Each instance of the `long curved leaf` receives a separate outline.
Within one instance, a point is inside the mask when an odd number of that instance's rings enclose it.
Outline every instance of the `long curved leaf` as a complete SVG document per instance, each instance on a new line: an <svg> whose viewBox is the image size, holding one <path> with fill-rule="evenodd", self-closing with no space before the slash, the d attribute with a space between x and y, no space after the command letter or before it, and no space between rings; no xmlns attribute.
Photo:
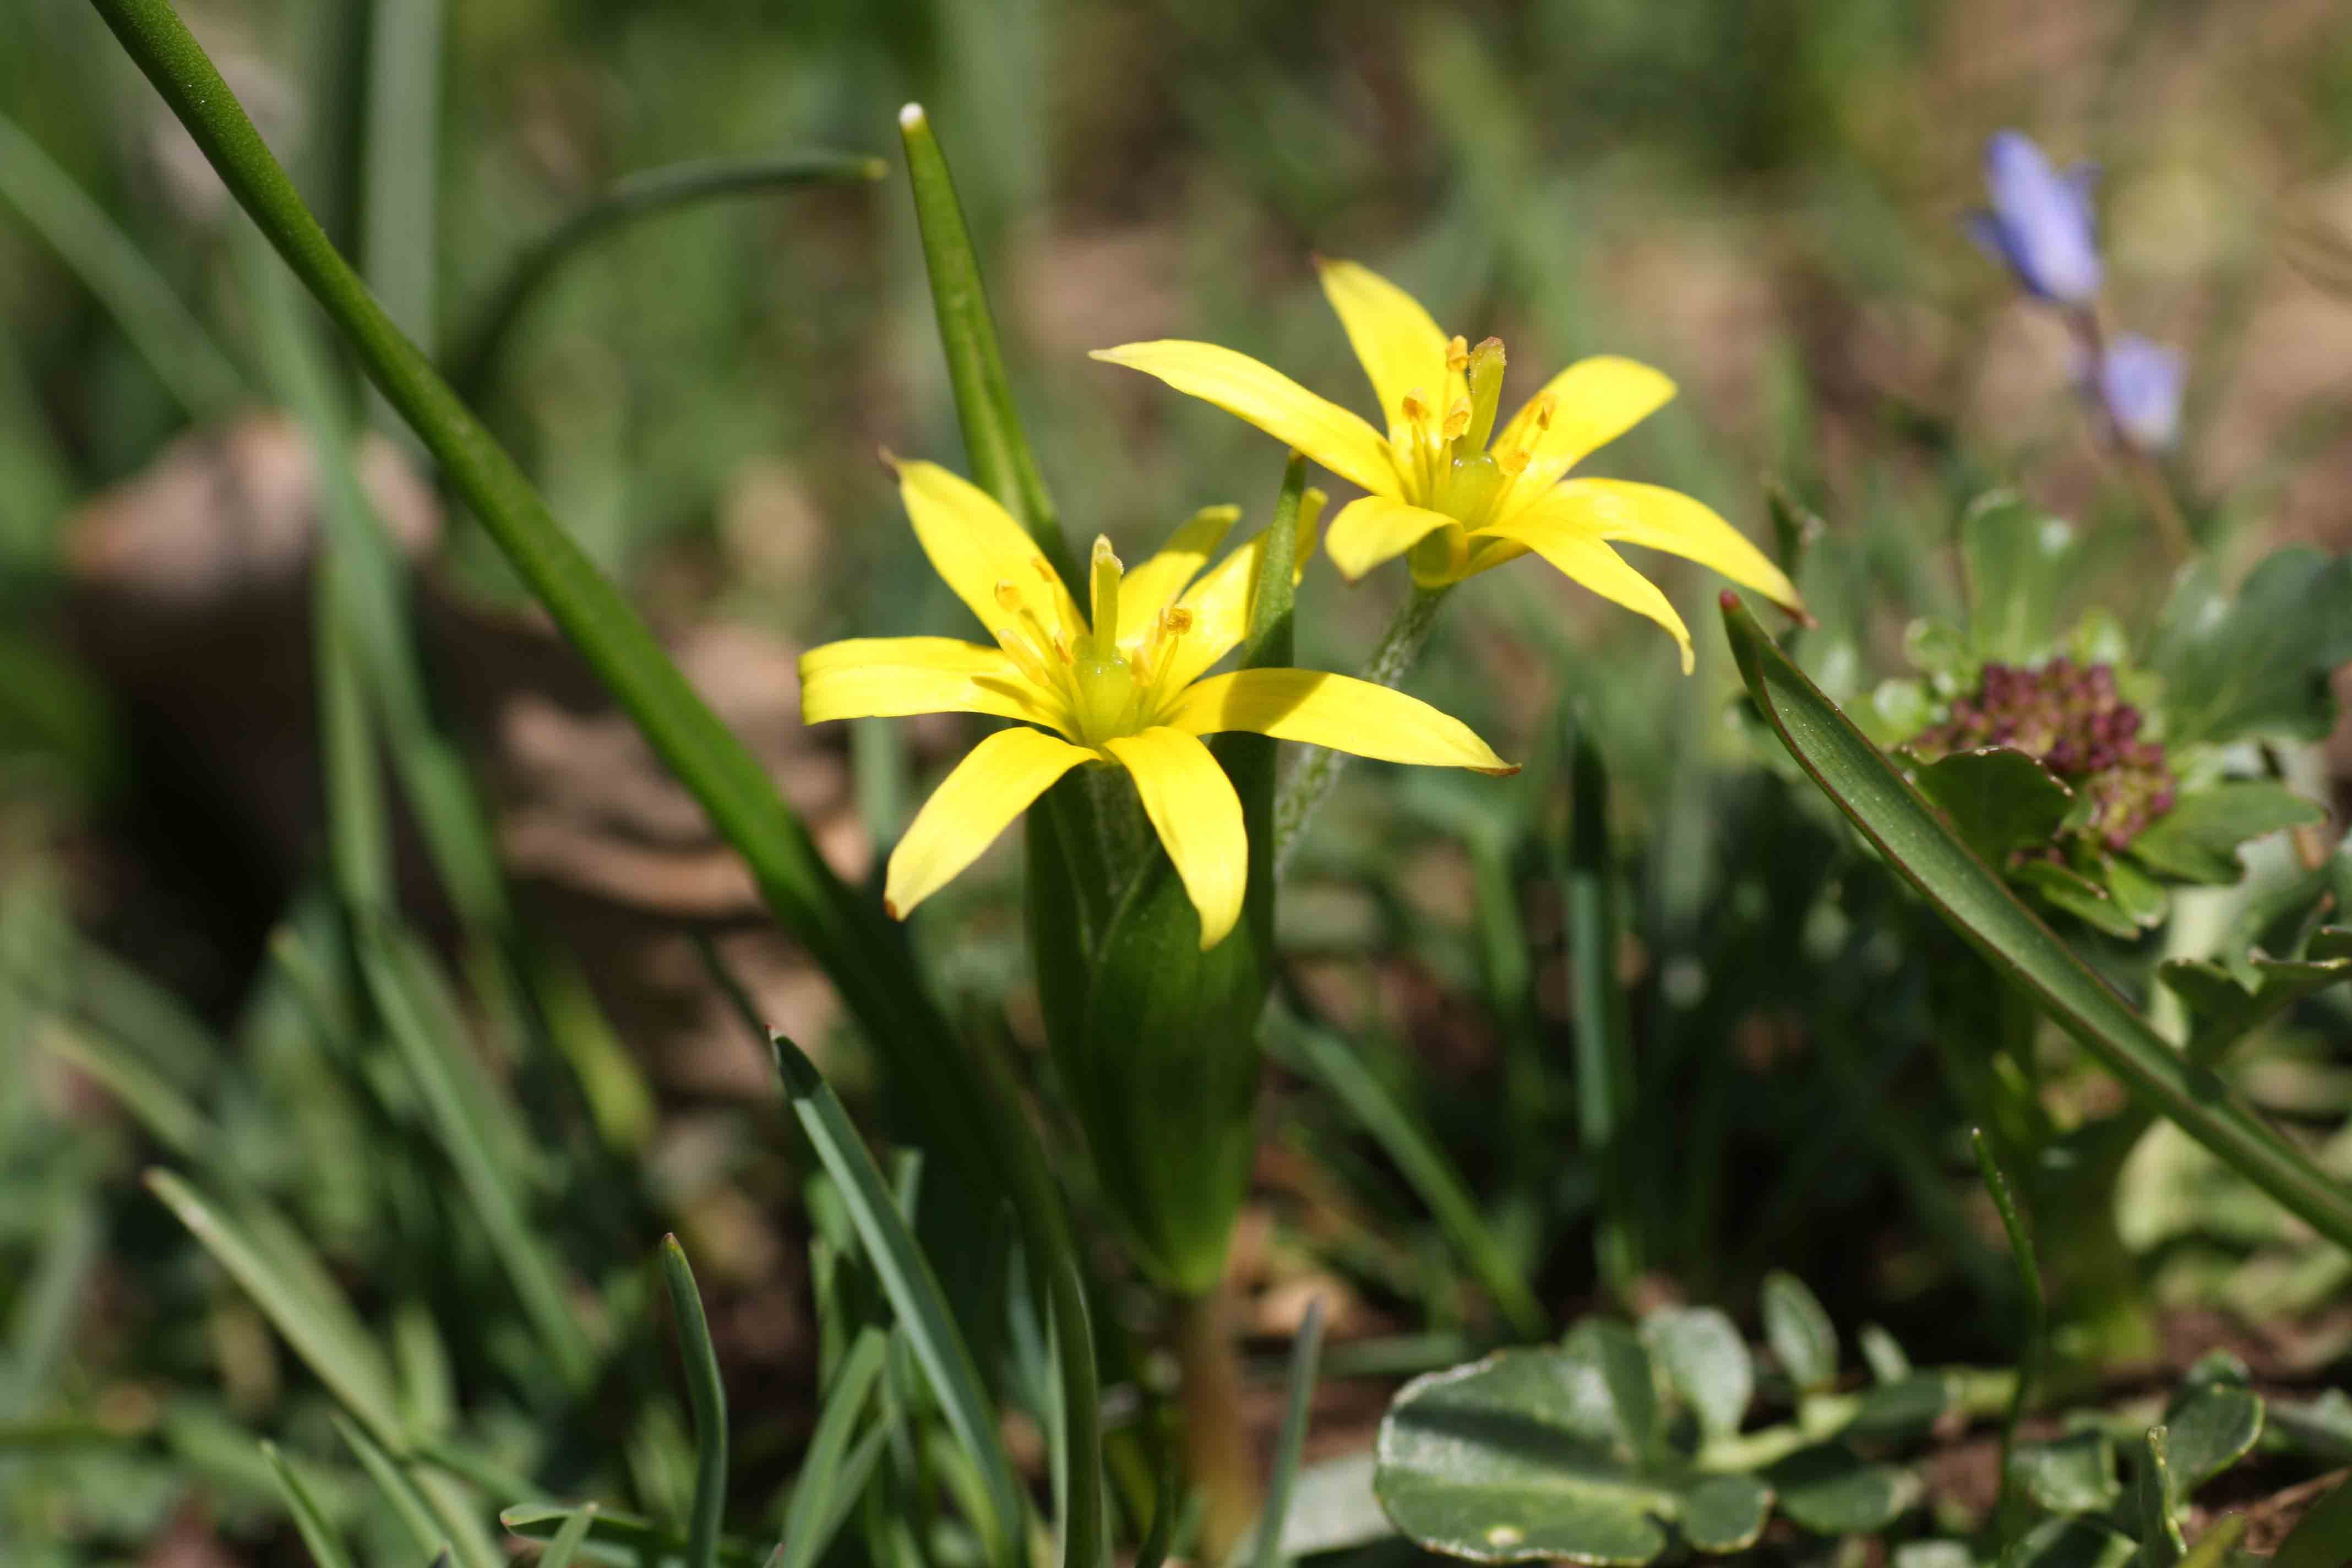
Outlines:
<svg viewBox="0 0 2352 1568"><path fill-rule="evenodd" d="M2133 1090L2283 1205L2347 1249L2352 1251L2352 1195L2263 1124L2213 1073L2189 1064L2010 889L2000 876L1969 849L1894 765L1769 638L1738 597L1727 591L1722 599L1725 627L1741 674L1759 709L1801 766L1903 877L1997 968L2031 990L2041 1006Z"/></svg>

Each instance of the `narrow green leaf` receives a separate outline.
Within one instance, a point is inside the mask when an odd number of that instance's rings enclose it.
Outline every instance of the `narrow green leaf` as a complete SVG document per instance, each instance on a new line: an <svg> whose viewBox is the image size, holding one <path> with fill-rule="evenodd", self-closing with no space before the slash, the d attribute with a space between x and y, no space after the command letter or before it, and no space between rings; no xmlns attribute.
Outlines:
<svg viewBox="0 0 2352 1568"><path fill-rule="evenodd" d="M276 1445L264 1440L259 1448L275 1477L298 1531L317 1568L355 1568L341 1539L322 1513L305 1485Z"/></svg>
<svg viewBox="0 0 2352 1568"><path fill-rule="evenodd" d="M2230 1568L2237 1544L2248 1527L2249 1516L2242 1512L2222 1515L2190 1548L2181 1561L2180 1568Z"/></svg>
<svg viewBox="0 0 2352 1568"><path fill-rule="evenodd" d="M2348 1479L2327 1493L2306 1512L2270 1561L2269 1568L2340 1568L2352 1559L2352 1479Z"/></svg>
<svg viewBox="0 0 2352 1568"><path fill-rule="evenodd" d="M728 1477L728 1420L726 1396L700 1296L685 1253L674 1235L665 1238L661 1253L662 1272L671 1302L688 1386L696 1441L696 1477L687 1568L716 1568L718 1541L725 1505Z"/></svg>
<svg viewBox="0 0 2352 1568"><path fill-rule="evenodd" d="M2147 1429L2137 1461L2129 1505L2140 1539L2136 1568L2175 1568L2185 1554L2186 1544L2171 1505L2175 1489L2169 1475L2168 1429L2160 1426Z"/></svg>
<svg viewBox="0 0 2352 1568"><path fill-rule="evenodd" d="M443 0L404 0L370 7L362 153L362 270L373 292L404 332L431 352L435 346L442 82Z"/></svg>
<svg viewBox="0 0 2352 1568"><path fill-rule="evenodd" d="M890 1335L870 1324L858 1333L824 1391L823 1405L801 1468L795 1478L780 1544L769 1568L813 1568L846 1517L848 1506L862 1489L849 1462L856 1429L886 1364Z"/></svg>
<svg viewBox="0 0 2352 1568"><path fill-rule="evenodd" d="M61 1020L33 1037L41 1048L79 1068L104 1087L166 1150L191 1163L210 1163L219 1149L219 1132L211 1119L136 1055L105 1035Z"/></svg>
<svg viewBox="0 0 2352 1568"><path fill-rule="evenodd" d="M793 1107L849 1211L868 1258L948 1422L981 1475L994 1518L978 1521L1000 1548L1020 1538L1024 1515L1020 1489L1000 1438L993 1406L928 1259L899 1214L887 1183L839 1101L805 1055L782 1035L771 1035L779 1071Z"/></svg>
<svg viewBox="0 0 2352 1568"><path fill-rule="evenodd" d="M2032 992L2041 1006L2137 1093L2149 1098L2196 1140L2336 1244L2352 1249L2352 1195L2267 1128L2212 1075L2192 1068L1949 831L1887 760L1773 644L1735 596L1725 595L1725 626L1749 692L1790 753L1899 872L1968 940L2000 969Z"/></svg>
<svg viewBox="0 0 2352 1568"><path fill-rule="evenodd" d="M355 1425L338 1414L334 1418L337 1432L361 1463L414 1543L423 1552L439 1552L454 1545L424 1495L384 1450Z"/></svg>
<svg viewBox="0 0 2352 1568"><path fill-rule="evenodd" d="M1602 1279L1622 1300L1643 1267L1643 1232L1640 1211L1640 1186L1631 1168L1633 1123L1639 1098L1630 1023L1618 972L1619 932L1616 871L1609 838L1609 778L1605 761L1588 726L1564 716L1562 725L1570 793L1567 837L1552 845L1553 869L1562 895L1574 1027L1574 1073L1580 1146L1599 1182L1601 1212L1594 1242Z"/></svg>
<svg viewBox="0 0 2352 1568"><path fill-rule="evenodd" d="M974 483L995 497L1026 528L1058 574L1076 590L1083 585L1013 402L975 253L952 180L923 108L908 103L900 113L899 123L942 345Z"/></svg>
<svg viewBox="0 0 2352 1568"><path fill-rule="evenodd" d="M1334 1095L1383 1151L1433 1215L1461 1259L1487 1291L1516 1331L1532 1340L1549 1331L1545 1314L1528 1280L1484 1218L1467 1185L1430 1137L1357 1057L1352 1047L1332 1033L1299 1020L1286 1008L1276 1007L1268 1013L1268 1040L1280 1055Z"/></svg>
<svg viewBox="0 0 2352 1568"><path fill-rule="evenodd" d="M1323 1300L1318 1297L1309 1303L1294 1344L1287 1382L1284 1415L1278 1434L1259 1523L1254 1560L1256 1568L1278 1568L1284 1560L1282 1542L1315 1389L1323 1329Z"/></svg>
<svg viewBox="0 0 2352 1568"><path fill-rule="evenodd" d="M252 1298L301 1358L350 1411L387 1441L398 1442L402 1430L393 1373L383 1353L345 1301L320 1300L276 1267L247 1232L173 1173L158 1169L147 1172L146 1184Z"/></svg>
<svg viewBox="0 0 2352 1568"><path fill-rule="evenodd" d="M487 390L508 339L551 279L592 244L644 218L709 201L738 195L755 195L804 184L868 183L885 178L888 166L878 158L824 152L676 163L639 172L616 182L512 259L452 360L451 380L461 398L476 403Z"/></svg>
<svg viewBox="0 0 2352 1568"><path fill-rule="evenodd" d="M247 395L244 376L135 245L60 167L15 121L0 115L0 195L108 310L131 344L190 416L200 422L225 414Z"/></svg>
<svg viewBox="0 0 2352 1568"><path fill-rule="evenodd" d="M2003 1425L1994 1520L1999 1523L2009 1491L2017 1429L2041 1374L2047 1333L2047 1302L2031 1233L2022 1212L1981 1128L1970 1129L1971 1147L1988 1192L2001 1220L2010 1246L2028 1312L2025 1342L2019 1360L2018 1372Z"/></svg>

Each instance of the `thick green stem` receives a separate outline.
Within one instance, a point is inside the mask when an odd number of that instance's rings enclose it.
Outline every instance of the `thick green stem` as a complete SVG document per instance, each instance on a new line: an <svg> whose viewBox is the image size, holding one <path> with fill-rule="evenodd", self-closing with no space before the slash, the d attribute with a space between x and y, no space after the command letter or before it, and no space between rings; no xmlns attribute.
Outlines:
<svg viewBox="0 0 2352 1568"><path fill-rule="evenodd" d="M1179 1365L1183 1450L1188 1478L1204 1503L1199 1561L1223 1563L1244 1536L1259 1510L1259 1485L1253 1444L1243 1401L1244 1382L1230 1331L1228 1290L1221 1282L1202 1293L1176 1298L1175 1351Z"/></svg>
<svg viewBox="0 0 2352 1568"><path fill-rule="evenodd" d="M1410 598L1394 617L1361 670L1361 679L1394 689L1416 665L1433 626L1437 610L1451 591L1451 584L1430 588L1415 584ZM1303 752L1283 781L1276 802L1275 864L1277 875L1295 847L1305 826L1349 760L1346 753L1311 747Z"/></svg>

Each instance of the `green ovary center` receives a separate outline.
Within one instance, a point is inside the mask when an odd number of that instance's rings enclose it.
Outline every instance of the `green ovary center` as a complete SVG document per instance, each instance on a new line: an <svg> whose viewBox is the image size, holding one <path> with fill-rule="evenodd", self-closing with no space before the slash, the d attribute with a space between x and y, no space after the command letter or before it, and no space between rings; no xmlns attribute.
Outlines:
<svg viewBox="0 0 2352 1568"><path fill-rule="evenodd" d="M1447 385L1454 391L1446 402L1419 388L1402 398L1399 418L1391 430L1391 447L1407 501L1456 520L1465 530L1482 527L1498 516L1553 416L1549 398L1538 403L1492 449L1506 357L1501 341L1490 337L1472 349L1458 335L1448 343Z"/></svg>
<svg viewBox="0 0 2352 1568"><path fill-rule="evenodd" d="M998 631L998 642L1026 680L1056 700L1068 718L1065 732L1075 742L1098 749L1110 740L1137 733L1157 722L1171 694L1164 679L1181 642L1193 626L1192 612L1178 605L1160 609L1144 635L1122 645L1116 604L1122 571L1107 541L1097 539L1091 571L1092 626L1074 637L1049 628L1030 605L1018 585L1009 581L997 584L994 597L1013 621ZM1042 576L1052 573L1042 558L1033 563Z"/></svg>

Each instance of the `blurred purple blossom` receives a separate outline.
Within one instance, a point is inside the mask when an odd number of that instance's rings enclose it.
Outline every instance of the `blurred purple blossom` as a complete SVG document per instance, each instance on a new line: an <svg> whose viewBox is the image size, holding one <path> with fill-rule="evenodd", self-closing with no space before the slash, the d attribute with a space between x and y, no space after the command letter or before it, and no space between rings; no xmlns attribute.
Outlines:
<svg viewBox="0 0 2352 1568"><path fill-rule="evenodd" d="M2117 333L2106 342L2096 373L2095 389L2121 438L2143 451L2157 451L2170 446L2178 435L2185 373L2184 361L2179 351L2132 333Z"/></svg>
<svg viewBox="0 0 2352 1568"><path fill-rule="evenodd" d="M2090 198L2095 168L2079 163L2060 174L2035 142L2019 132L2001 131L1989 140L1985 155L1985 175L1991 205L1969 216L1970 233L1987 252L2008 264L2022 287L2038 297L2066 306L2086 306L2100 290L2102 270Z"/></svg>

